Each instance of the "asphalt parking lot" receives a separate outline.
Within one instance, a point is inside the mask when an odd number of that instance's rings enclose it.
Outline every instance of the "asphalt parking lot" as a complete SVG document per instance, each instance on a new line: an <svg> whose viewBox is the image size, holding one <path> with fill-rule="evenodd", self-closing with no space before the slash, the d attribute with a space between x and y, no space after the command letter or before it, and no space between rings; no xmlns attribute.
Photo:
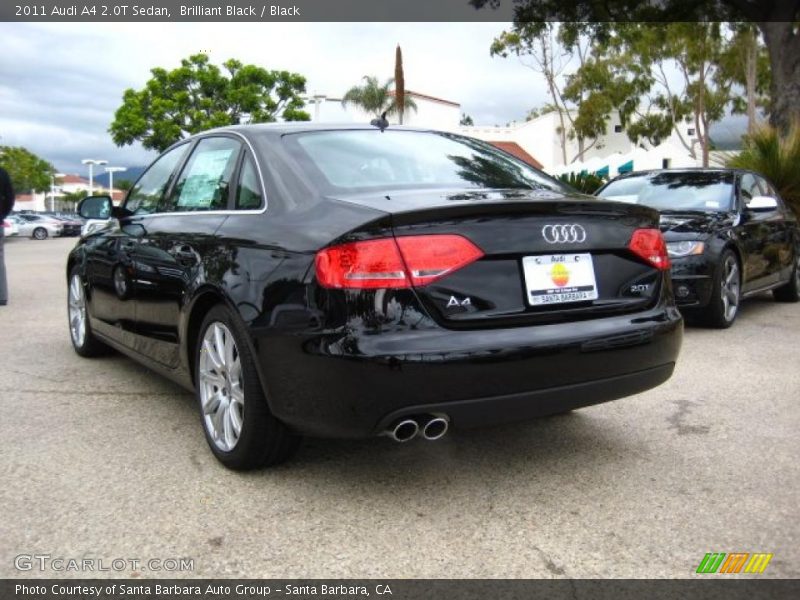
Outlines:
<svg viewBox="0 0 800 600"><path fill-rule="evenodd" d="M667 384L647 393L557 417L480 431L454 431L439 442L394 443L386 439L355 441L306 440L294 461L274 470L240 474L223 469L207 448L191 395L118 354L90 361L73 354L67 329L64 263L75 238L42 241L11 239L5 245L11 292L9 306L0 308L0 508L0 577L86 576L92 573L16 570L14 557L26 553L70 558L134 559L193 557L194 571L173 573L126 568L108 575L153 577L168 576L475 578L486 577L691 577L706 552L769 552L775 555L762 577L800 577L800 357L800 305L776 304L768 294L745 303L738 322L727 332L688 328L676 374Z"/></svg>

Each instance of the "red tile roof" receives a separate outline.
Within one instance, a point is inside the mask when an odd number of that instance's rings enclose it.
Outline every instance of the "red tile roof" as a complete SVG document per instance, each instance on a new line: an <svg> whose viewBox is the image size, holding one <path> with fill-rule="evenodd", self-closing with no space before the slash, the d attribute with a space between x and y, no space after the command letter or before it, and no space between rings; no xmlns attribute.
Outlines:
<svg viewBox="0 0 800 600"><path fill-rule="evenodd" d="M88 180L75 174L66 174L62 177L58 178L58 181L63 184L84 184L88 186L89 182Z"/></svg>
<svg viewBox="0 0 800 600"><path fill-rule="evenodd" d="M543 168L542 164L527 152L515 142L499 141L489 141L490 144L512 155L526 163L538 169L542 169Z"/></svg>

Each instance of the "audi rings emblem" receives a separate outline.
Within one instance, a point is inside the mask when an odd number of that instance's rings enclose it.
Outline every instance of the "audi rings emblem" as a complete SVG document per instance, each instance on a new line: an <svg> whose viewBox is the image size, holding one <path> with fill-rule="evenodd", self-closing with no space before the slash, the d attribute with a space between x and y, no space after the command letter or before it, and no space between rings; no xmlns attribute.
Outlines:
<svg viewBox="0 0 800 600"><path fill-rule="evenodd" d="M580 224L547 224L542 229L542 235L545 241L550 244L563 243L583 243L587 237L585 229Z"/></svg>

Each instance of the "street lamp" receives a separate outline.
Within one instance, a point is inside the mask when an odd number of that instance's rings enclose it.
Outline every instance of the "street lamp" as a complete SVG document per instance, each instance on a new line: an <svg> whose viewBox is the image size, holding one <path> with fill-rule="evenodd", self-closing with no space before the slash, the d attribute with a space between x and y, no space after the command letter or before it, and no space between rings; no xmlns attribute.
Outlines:
<svg viewBox="0 0 800 600"><path fill-rule="evenodd" d="M83 159L82 164L89 166L89 196L93 195L93 169L94 165L104 165L108 164L108 160L88 159Z"/></svg>
<svg viewBox="0 0 800 600"><path fill-rule="evenodd" d="M113 174L116 172L123 172L127 170L125 167L105 167L104 169L109 175L109 194L112 199L113 204Z"/></svg>

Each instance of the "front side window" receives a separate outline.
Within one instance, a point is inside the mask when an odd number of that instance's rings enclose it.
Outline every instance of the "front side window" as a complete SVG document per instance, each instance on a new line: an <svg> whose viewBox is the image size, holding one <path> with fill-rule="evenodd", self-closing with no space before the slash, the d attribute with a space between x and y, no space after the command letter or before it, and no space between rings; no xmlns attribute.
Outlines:
<svg viewBox="0 0 800 600"><path fill-rule="evenodd" d="M441 133L392 130L364 129L309 132L284 136L288 149L307 171L317 173L321 187L344 191L358 191L436 187L441 188L517 189L551 190L562 193L569 192L566 186L528 165L483 142L460 136Z"/></svg>
<svg viewBox="0 0 800 600"><path fill-rule="evenodd" d="M733 195L734 176L730 171L665 171L664 172L644 173L621 178L611 182L599 192L598 196L605 199L648 206L663 211L691 211L714 212L731 210Z"/></svg>
<svg viewBox="0 0 800 600"><path fill-rule="evenodd" d="M190 144L186 143L170 150L156 160L139 179L129 193L124 207L132 214L150 214L158 211L176 168L185 154Z"/></svg>
<svg viewBox="0 0 800 600"><path fill-rule="evenodd" d="M753 197L762 195L762 191L755 176L749 173L745 173L741 178L740 185L740 194L744 204L746 205Z"/></svg>
<svg viewBox="0 0 800 600"><path fill-rule="evenodd" d="M174 187L168 206L168 210L177 212L219 210L227 209L231 182L241 146L237 140L227 137L202 138L195 147L189 159L183 169Z"/></svg>

